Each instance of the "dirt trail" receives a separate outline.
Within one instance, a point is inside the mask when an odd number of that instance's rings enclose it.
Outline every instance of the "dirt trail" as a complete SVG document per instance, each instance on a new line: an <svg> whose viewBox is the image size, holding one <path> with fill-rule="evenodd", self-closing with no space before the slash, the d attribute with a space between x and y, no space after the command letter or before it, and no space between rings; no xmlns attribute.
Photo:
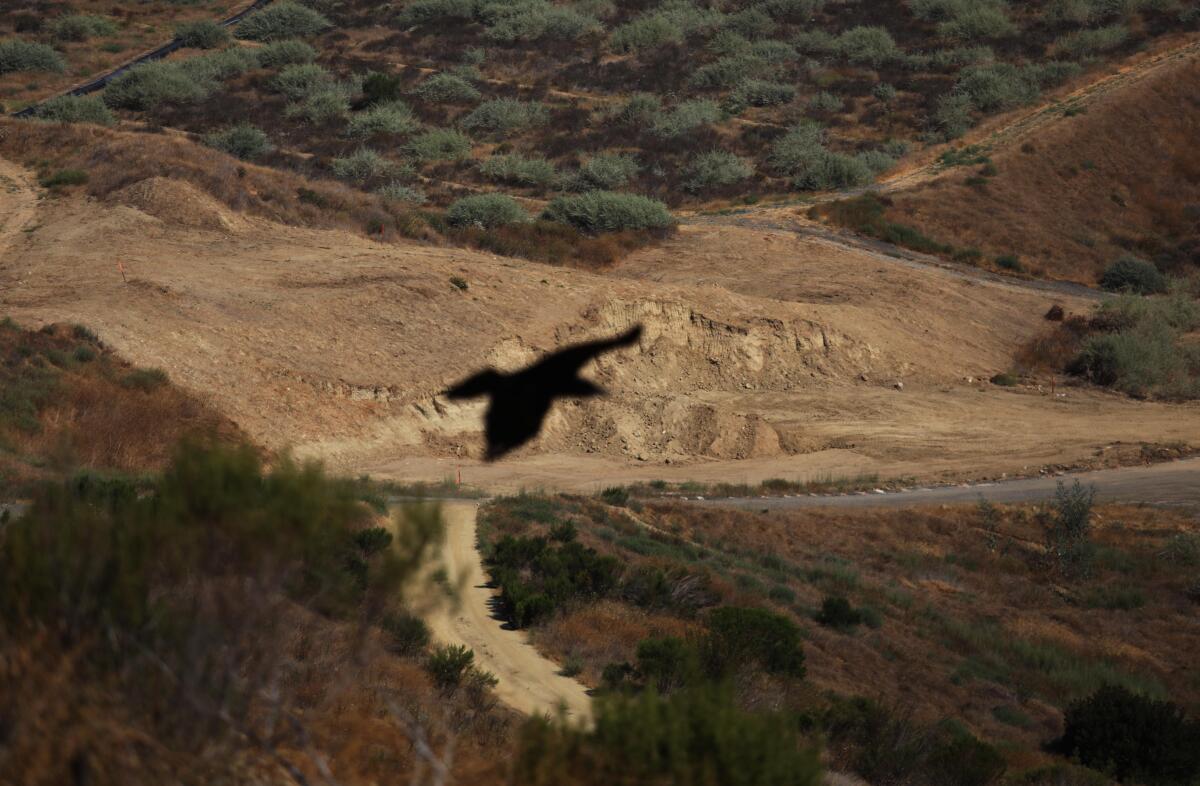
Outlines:
<svg viewBox="0 0 1200 786"><path fill-rule="evenodd" d="M527 641L524 633L510 628L492 613L497 594L488 586L476 545L476 518L478 502L453 501L445 503L443 509L447 530L447 540L443 550L443 565L452 581L461 580L463 584L458 609L441 607L427 619L434 637L442 642L463 644L475 651L476 665L499 678L496 694L510 706L526 714L556 714L562 706L571 720L591 720L591 699L581 684L560 674L560 666L541 656Z"/></svg>
<svg viewBox="0 0 1200 786"><path fill-rule="evenodd" d="M0 261L4 261L21 239L21 231L29 226L36 212L38 195L27 171L5 160L0 157Z"/></svg>

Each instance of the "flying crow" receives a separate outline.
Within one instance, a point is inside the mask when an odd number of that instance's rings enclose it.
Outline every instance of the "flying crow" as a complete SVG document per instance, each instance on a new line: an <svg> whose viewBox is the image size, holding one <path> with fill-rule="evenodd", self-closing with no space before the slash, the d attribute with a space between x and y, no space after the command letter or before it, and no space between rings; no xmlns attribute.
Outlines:
<svg viewBox="0 0 1200 786"><path fill-rule="evenodd" d="M485 417L487 445L486 460L492 461L519 447L537 435L554 399L561 397L586 398L604 394L605 390L578 375L582 367L602 353L635 344L641 336L641 325L636 325L625 333L609 339L578 344L557 351L521 371L506 375L488 367L445 391L444 395L451 399L464 399L486 395L492 398Z"/></svg>

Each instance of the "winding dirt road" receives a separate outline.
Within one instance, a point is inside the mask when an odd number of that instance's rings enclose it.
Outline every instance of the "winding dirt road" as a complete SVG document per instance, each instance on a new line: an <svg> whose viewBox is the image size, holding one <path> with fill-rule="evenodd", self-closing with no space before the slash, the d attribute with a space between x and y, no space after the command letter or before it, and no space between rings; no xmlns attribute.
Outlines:
<svg viewBox="0 0 1200 786"><path fill-rule="evenodd" d="M497 592L489 587L476 545L476 526L477 502L455 501L442 505L448 537L443 550L443 565L449 578L463 582L458 608L446 608L444 604L427 619L435 638L446 643L464 644L474 651L477 665L495 675L500 680L495 692L506 703L525 714L556 714L561 707L572 720L591 721L591 700L582 684L560 674L560 666L540 655L521 632L510 627L493 613Z"/></svg>

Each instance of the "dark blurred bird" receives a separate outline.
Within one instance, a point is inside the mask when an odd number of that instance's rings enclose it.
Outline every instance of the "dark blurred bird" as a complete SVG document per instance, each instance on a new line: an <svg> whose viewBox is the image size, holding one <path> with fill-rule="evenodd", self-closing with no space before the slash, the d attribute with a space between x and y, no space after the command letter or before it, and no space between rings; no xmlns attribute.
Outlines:
<svg viewBox="0 0 1200 786"><path fill-rule="evenodd" d="M603 395L605 391L593 383L579 376L579 372L589 361L606 352L635 344L642 334L642 325L636 325L625 333L609 339L573 345L553 353L523 370L507 375L490 367L473 375L443 392L446 397L456 400L490 395L491 401L485 416L485 431L487 442L486 460L492 461L519 447L537 435L554 399L561 397L585 398Z"/></svg>

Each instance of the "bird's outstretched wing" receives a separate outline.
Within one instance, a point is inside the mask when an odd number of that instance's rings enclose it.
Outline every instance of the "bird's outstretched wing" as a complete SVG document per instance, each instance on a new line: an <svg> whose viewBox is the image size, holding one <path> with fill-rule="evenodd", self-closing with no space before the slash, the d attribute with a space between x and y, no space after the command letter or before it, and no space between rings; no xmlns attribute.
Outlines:
<svg viewBox="0 0 1200 786"><path fill-rule="evenodd" d="M577 374L579 370L591 360L601 354L615 349L633 345L639 340L642 333L642 327L639 323L624 333L612 338L572 345L548 355L529 370L540 375L544 374L553 377L568 378Z"/></svg>
<svg viewBox="0 0 1200 786"><path fill-rule="evenodd" d="M461 381L444 391L443 395L451 399L458 399L471 398L494 393L501 378L500 374L491 368L487 368Z"/></svg>

